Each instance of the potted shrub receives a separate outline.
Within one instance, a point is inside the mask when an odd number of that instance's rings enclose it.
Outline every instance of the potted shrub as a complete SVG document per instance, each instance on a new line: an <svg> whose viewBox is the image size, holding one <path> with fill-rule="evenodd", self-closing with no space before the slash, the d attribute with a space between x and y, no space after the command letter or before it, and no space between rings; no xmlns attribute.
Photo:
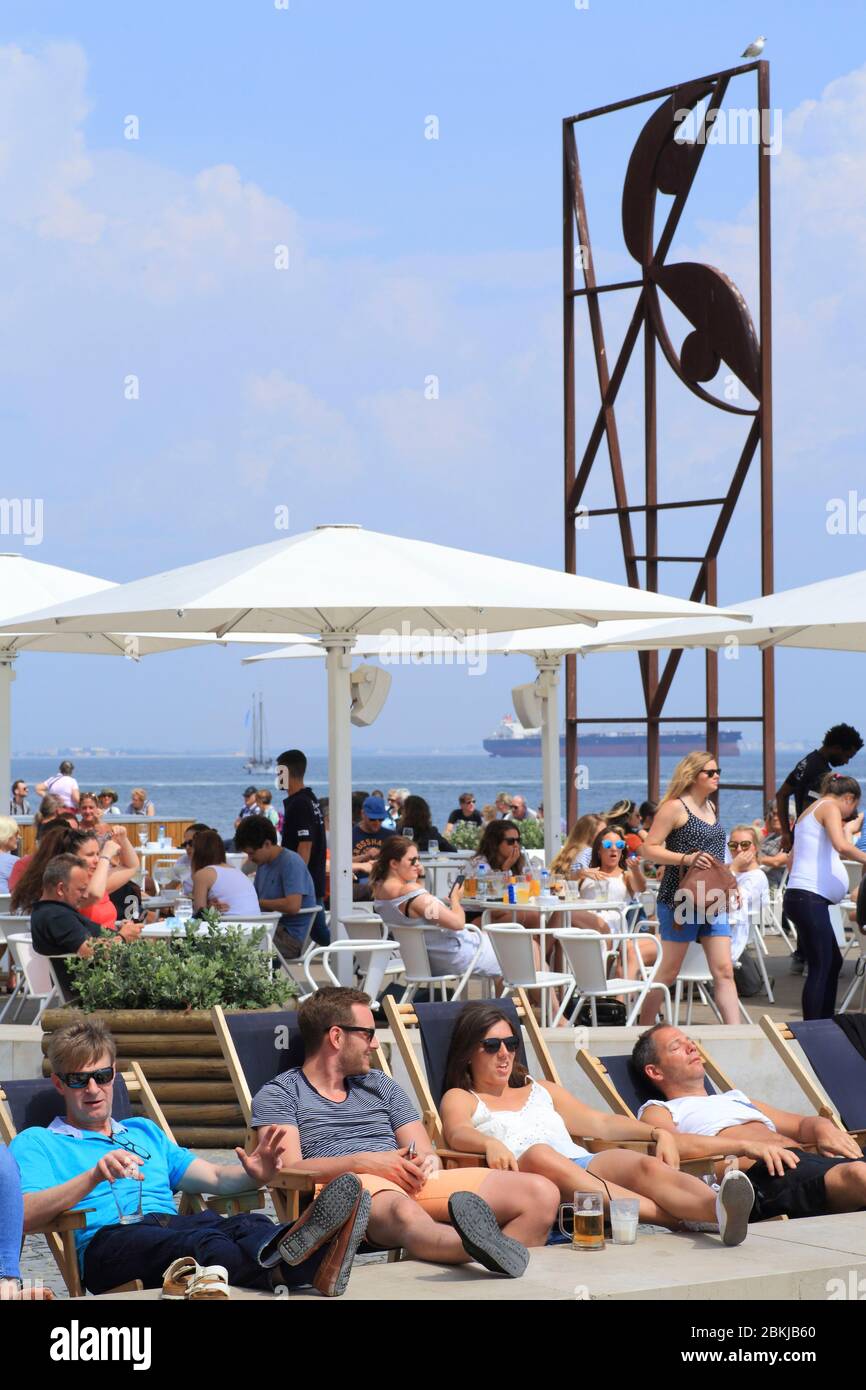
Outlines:
<svg viewBox="0 0 866 1390"><path fill-rule="evenodd" d="M213 1029L210 1010L216 1003L228 1010L265 1010L288 1007L300 993L297 985L280 970L271 971L269 953L261 948L265 927L249 932L239 926L220 923L218 912L206 912L207 932L200 921L190 921L184 933L166 940L94 940L92 957L68 961L69 973L80 1003L46 1011L41 1021L46 1034L66 1026L75 1013L98 1013L117 1038L119 1069L133 1059L140 1063L180 1144L208 1148L232 1147L243 1143L245 1132L233 1085Z"/></svg>

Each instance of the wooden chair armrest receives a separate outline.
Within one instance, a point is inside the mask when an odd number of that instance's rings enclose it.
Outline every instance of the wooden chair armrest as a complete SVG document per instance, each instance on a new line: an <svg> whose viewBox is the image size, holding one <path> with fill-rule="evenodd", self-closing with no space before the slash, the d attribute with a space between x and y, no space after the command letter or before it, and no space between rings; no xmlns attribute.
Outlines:
<svg viewBox="0 0 866 1390"><path fill-rule="evenodd" d="M269 1187L287 1191L312 1192L317 1184L326 1181L324 1174L319 1174L314 1171L287 1168L281 1170L269 1181Z"/></svg>
<svg viewBox="0 0 866 1390"><path fill-rule="evenodd" d="M725 1160L725 1155L720 1154L712 1156L700 1157L680 1161L680 1172L702 1177L706 1175L714 1175L717 1164Z"/></svg>
<svg viewBox="0 0 866 1390"><path fill-rule="evenodd" d="M265 1194L262 1188L230 1195L213 1195L205 1198L205 1206L210 1210L226 1215L233 1215L258 1210L265 1206Z"/></svg>
<svg viewBox="0 0 866 1390"><path fill-rule="evenodd" d="M58 1232L83 1229L86 1227L86 1213L95 1210L91 1208L78 1208L68 1210L60 1213L50 1221L46 1222L34 1227L26 1227L25 1235L45 1235Z"/></svg>
<svg viewBox="0 0 866 1390"><path fill-rule="evenodd" d="M442 1160L444 1167L485 1167L486 1163L483 1155L442 1148L436 1148L435 1153Z"/></svg>

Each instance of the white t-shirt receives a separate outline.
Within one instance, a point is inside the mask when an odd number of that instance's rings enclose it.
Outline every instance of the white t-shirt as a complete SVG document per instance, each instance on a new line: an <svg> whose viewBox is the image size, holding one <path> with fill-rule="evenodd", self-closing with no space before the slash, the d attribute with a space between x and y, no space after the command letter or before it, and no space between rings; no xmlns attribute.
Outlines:
<svg viewBox="0 0 866 1390"><path fill-rule="evenodd" d="M650 1100L640 1107L638 1114L639 1120L648 1107L655 1105L668 1109L678 1132L713 1137L723 1130L736 1125L758 1121L775 1133L776 1128L772 1121L756 1107L741 1090L732 1090L721 1094L685 1096L669 1100Z"/></svg>

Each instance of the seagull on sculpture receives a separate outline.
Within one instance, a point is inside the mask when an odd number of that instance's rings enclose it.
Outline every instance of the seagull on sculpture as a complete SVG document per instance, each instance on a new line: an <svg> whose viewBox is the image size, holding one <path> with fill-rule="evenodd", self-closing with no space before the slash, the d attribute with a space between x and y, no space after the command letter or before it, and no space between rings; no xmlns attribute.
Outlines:
<svg viewBox="0 0 866 1390"><path fill-rule="evenodd" d="M744 57L755 58L761 55L764 48L766 40L766 36L759 36L756 40L749 44L741 56Z"/></svg>

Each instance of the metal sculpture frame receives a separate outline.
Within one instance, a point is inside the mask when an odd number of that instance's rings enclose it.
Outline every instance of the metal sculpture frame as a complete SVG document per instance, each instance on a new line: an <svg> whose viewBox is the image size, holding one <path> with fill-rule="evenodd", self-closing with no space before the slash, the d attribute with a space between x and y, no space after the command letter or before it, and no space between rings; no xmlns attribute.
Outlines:
<svg viewBox="0 0 866 1390"><path fill-rule="evenodd" d="M565 570L574 574L577 568L576 517L617 516L628 585L657 592L660 563L698 563L699 570L689 598L716 604L718 555L755 453L760 459L761 595L773 593L773 530L769 91L769 64L760 60L563 119L563 297L564 357ZM758 127L758 237L759 329L756 335L744 298L728 278L710 266L664 262L732 77L756 73ZM748 433L725 496L663 501L658 496L656 346L684 385L707 404L752 418ZM641 266L642 278L600 285L596 281L575 130L579 123L661 98L633 148L623 192L623 229L626 246ZM644 715L619 719L578 718L575 655L566 659L566 772L569 824L573 824L578 804L576 780L580 725L605 723L642 724L646 726L648 798L657 801L660 788L660 728L663 723L706 724L706 747L718 758L719 726L718 653L707 650L705 714L685 717L665 716L662 711L683 652L672 649L660 675L658 652L638 652L645 705ZM616 399L642 327L643 331L644 436L644 503L630 503L627 493L615 412ZM601 403L578 466L576 455L575 349L575 302L586 298ZM703 555L658 554L658 515L664 510L716 506L720 509ZM774 651L762 650L762 714L724 716L724 720L762 725L763 783L724 783L724 790L762 790L766 801L775 791ZM640 291L619 355L609 370L599 296L631 288ZM603 438L607 443L615 506L589 509L580 503ZM709 393L700 383L711 380L723 360L755 396L758 408L737 407ZM670 299L693 326L678 355L664 325L658 293ZM691 110L709 97L697 141L674 141L683 110ZM654 229L655 196L658 191L673 194L673 202L657 242ZM645 513L646 553L636 554L631 514ZM580 247L584 286L576 287L576 247ZM645 582L642 586L637 565L645 563Z"/></svg>

